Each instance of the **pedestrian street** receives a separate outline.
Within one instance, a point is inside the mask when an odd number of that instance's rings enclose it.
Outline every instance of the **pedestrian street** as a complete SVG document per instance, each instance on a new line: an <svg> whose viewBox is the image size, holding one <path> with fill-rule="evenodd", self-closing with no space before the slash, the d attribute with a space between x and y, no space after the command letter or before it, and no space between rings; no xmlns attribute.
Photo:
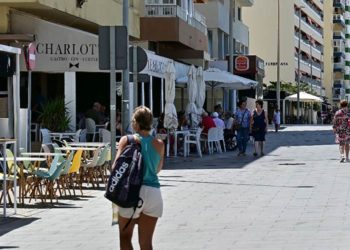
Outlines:
<svg viewBox="0 0 350 250"><path fill-rule="evenodd" d="M164 206L164 213L157 226L154 237L154 249L168 250L177 249L299 249L349 249L350 241L350 163L340 163L338 148L334 141L330 126L300 126L287 126L277 133L271 131L267 134L266 153L264 157L253 157L252 144L249 143L246 157L237 157L237 150L221 154L205 155L201 158L194 154L188 158L179 157L167 159L160 177ZM52 207L39 208L35 207L19 208L18 215L0 222L0 249L117 249L118 235L117 227L110 227L112 214L110 204L103 196L103 187L99 190L84 190L85 197L79 197L73 200L61 200ZM137 245L137 229L133 239L135 249L140 249Z"/></svg>

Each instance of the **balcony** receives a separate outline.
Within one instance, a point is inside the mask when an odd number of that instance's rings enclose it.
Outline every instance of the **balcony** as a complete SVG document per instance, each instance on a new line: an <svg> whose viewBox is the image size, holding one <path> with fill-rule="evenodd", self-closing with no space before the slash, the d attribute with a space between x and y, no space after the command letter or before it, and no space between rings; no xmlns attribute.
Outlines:
<svg viewBox="0 0 350 250"><path fill-rule="evenodd" d="M157 53L174 59L185 58L203 58L205 51L208 51L208 44L206 20L204 16L194 9L186 9L176 4L177 0L146 0L145 11L145 16L141 18L141 39L154 42L157 44Z"/></svg>
<svg viewBox="0 0 350 250"><path fill-rule="evenodd" d="M250 7L254 5L254 0L238 0L238 4L243 7Z"/></svg>
<svg viewBox="0 0 350 250"><path fill-rule="evenodd" d="M333 17L333 23L335 24L339 24L345 27L345 20L342 14L334 14Z"/></svg>
<svg viewBox="0 0 350 250"><path fill-rule="evenodd" d="M333 67L333 71L335 72L339 72L344 73L345 71L345 61L341 60L343 61L337 62L335 62Z"/></svg>
<svg viewBox="0 0 350 250"><path fill-rule="evenodd" d="M335 80L333 86L335 88L344 88L345 87L344 82L343 80Z"/></svg>
<svg viewBox="0 0 350 250"><path fill-rule="evenodd" d="M345 57L345 50L344 46L334 46L333 49L333 55L335 58L340 57L346 58Z"/></svg>
<svg viewBox="0 0 350 250"><path fill-rule="evenodd" d="M340 8L343 10L345 10L345 0L333 0L333 7Z"/></svg>
<svg viewBox="0 0 350 250"><path fill-rule="evenodd" d="M206 18L201 14L197 11L193 11L192 15L185 9L180 6L176 4L176 0L164 1L163 0L163 4L157 4L154 2L160 2L158 1L147 0L145 8L145 17L177 17L181 19L202 32L207 36L207 31Z"/></svg>
<svg viewBox="0 0 350 250"><path fill-rule="evenodd" d="M318 8L312 1L308 0L303 0L303 1L307 7L312 13L312 17L316 19L316 18L322 21L323 21L323 14L321 10L319 9Z"/></svg>
<svg viewBox="0 0 350 250"><path fill-rule="evenodd" d="M334 31L333 34L333 39L336 40L345 40L345 33L341 31Z"/></svg>

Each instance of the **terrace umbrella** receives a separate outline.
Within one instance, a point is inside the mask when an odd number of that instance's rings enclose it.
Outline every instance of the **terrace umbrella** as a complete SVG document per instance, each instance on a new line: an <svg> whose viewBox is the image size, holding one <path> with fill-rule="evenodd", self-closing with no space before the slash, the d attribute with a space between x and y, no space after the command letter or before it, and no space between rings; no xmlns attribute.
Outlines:
<svg viewBox="0 0 350 250"><path fill-rule="evenodd" d="M206 94L206 90L205 83L203 77L203 69L202 67L198 67L196 72L197 88L196 103L197 107L197 111L198 117L200 117L204 110L203 108L205 100Z"/></svg>
<svg viewBox="0 0 350 250"><path fill-rule="evenodd" d="M209 68L203 72L203 78L207 86L211 88L212 92L212 100L214 96L214 88L220 87L239 90L254 88L258 83L259 82L253 80L242 77L232 74L230 72L219 70L221 69L213 68ZM176 80L179 84L183 84L189 81L188 77L182 77Z"/></svg>
<svg viewBox="0 0 350 250"><path fill-rule="evenodd" d="M173 62L169 62L167 65L165 75L165 97L166 105L165 103L164 122L164 127L168 129L177 129L178 125L178 122L176 108L174 104L175 94L175 68Z"/></svg>
<svg viewBox="0 0 350 250"><path fill-rule="evenodd" d="M189 104L188 102L186 109L186 113L189 117L190 121L190 127L194 127L198 124L197 113L197 106L196 108L195 102L197 94L197 88L196 73L196 69L192 64L191 66L188 73L188 81L187 85L188 97Z"/></svg>

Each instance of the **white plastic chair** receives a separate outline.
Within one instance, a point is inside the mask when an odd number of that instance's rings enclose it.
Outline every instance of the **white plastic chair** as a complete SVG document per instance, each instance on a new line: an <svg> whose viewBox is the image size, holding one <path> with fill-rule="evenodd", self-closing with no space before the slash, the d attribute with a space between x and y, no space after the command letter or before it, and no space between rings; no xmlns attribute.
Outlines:
<svg viewBox="0 0 350 250"><path fill-rule="evenodd" d="M96 131L96 124L94 120L90 118L86 118L85 121L87 132L87 134L92 134L92 140L94 143L95 139L95 135L99 132Z"/></svg>
<svg viewBox="0 0 350 250"><path fill-rule="evenodd" d="M48 129L42 128L44 129L40 129L42 141L42 144L51 144L52 142L50 134L50 131Z"/></svg>
<svg viewBox="0 0 350 250"><path fill-rule="evenodd" d="M108 142L109 144L111 141L111 132L109 130L105 129L99 129L99 141L104 143Z"/></svg>
<svg viewBox="0 0 350 250"><path fill-rule="evenodd" d="M202 138L201 140L205 142L208 146L209 154L213 154L214 152L214 146L215 144L216 151L221 153L221 147L219 146L218 139L218 128L214 127L208 130L207 138Z"/></svg>
<svg viewBox="0 0 350 250"><path fill-rule="evenodd" d="M81 133L80 131L79 142L87 142L87 137L86 139L87 135L87 129L82 129Z"/></svg>
<svg viewBox="0 0 350 250"><path fill-rule="evenodd" d="M217 135L219 147L220 147L220 151L222 151L221 148L221 140L223 145L224 151L225 153L226 151L226 149L224 135L224 129L222 128L217 128Z"/></svg>
<svg viewBox="0 0 350 250"><path fill-rule="evenodd" d="M202 128L198 128L195 134L188 134L184 136L184 155L186 158L189 154L189 145L191 144L195 144L197 148L197 151L200 157L202 157L201 147L200 142L200 138L202 130Z"/></svg>

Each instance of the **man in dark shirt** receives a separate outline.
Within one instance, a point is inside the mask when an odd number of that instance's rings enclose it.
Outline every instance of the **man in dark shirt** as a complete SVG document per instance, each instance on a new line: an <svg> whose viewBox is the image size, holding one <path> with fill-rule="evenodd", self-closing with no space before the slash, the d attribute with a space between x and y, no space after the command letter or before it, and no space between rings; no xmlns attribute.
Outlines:
<svg viewBox="0 0 350 250"><path fill-rule="evenodd" d="M85 118L90 118L94 120L96 124L101 124L104 122L102 121L101 120L100 112L101 108L101 104L97 102L95 102L92 107L92 108L87 111L85 115L87 117Z"/></svg>

